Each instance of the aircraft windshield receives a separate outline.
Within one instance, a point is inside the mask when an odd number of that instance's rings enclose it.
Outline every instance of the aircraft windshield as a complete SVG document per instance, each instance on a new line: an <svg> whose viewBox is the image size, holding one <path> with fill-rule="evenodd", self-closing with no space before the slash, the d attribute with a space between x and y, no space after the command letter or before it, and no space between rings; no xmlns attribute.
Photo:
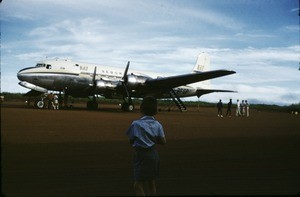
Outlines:
<svg viewBox="0 0 300 197"><path fill-rule="evenodd" d="M45 64L38 63L36 66L37 67L45 67Z"/></svg>

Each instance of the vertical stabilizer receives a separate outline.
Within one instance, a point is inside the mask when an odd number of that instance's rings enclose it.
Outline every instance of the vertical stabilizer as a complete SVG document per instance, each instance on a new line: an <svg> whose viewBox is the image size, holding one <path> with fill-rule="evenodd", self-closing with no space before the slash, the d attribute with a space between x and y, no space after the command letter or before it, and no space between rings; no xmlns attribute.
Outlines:
<svg viewBox="0 0 300 197"><path fill-rule="evenodd" d="M209 71L210 69L210 56L206 53L201 53L200 55L199 53L198 59L197 59L195 67L194 67L192 72L200 72Z"/></svg>
<svg viewBox="0 0 300 197"><path fill-rule="evenodd" d="M210 56L206 53L202 52L204 53L199 54L198 58L197 59L196 64L193 69L191 73L202 72L210 71ZM206 80L204 81L198 82L193 84L193 86L196 86L197 88L208 89L210 88L210 80Z"/></svg>

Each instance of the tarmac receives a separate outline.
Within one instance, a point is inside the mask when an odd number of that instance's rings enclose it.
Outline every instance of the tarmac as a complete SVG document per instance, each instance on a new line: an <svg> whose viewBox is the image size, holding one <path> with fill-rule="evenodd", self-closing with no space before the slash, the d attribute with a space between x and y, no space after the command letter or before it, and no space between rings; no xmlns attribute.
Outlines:
<svg viewBox="0 0 300 197"><path fill-rule="evenodd" d="M250 117L217 117L217 108L200 107L199 111L195 108L188 108L187 112L182 113L177 110L169 112L163 110L156 115L156 119L162 123L165 131L167 142L166 146L157 146L160 157L160 176L157 181L157 194L165 196L182 195L291 195L300 194L300 115L293 115L286 113L258 111L250 109ZM1 107L1 190L3 195L9 196L134 196L132 167L133 149L129 144L125 132L133 120L140 118L140 112L121 112L118 105L101 105L97 111L87 111L80 107L72 110L40 110L27 107L22 103L8 103L4 102Z"/></svg>

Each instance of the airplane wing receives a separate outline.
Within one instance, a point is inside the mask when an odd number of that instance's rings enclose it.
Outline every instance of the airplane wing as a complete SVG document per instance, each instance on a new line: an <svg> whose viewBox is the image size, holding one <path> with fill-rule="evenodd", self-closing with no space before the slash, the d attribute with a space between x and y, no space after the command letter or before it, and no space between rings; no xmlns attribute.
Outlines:
<svg viewBox="0 0 300 197"><path fill-rule="evenodd" d="M221 70L214 70L216 71L199 72L188 74L174 76L161 78L154 79L150 79L145 82L145 85L149 87L168 88L172 88L197 82L206 80L219 77L228 75L236 73L235 71Z"/></svg>

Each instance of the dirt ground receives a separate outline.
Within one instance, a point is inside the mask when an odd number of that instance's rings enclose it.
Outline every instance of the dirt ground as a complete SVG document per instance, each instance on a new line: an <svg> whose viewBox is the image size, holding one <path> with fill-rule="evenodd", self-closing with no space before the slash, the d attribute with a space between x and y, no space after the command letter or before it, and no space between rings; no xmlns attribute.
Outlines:
<svg viewBox="0 0 300 197"><path fill-rule="evenodd" d="M231 117L217 118L217 109L201 107L199 111L195 108L189 108L187 112L182 113L177 110L169 112L165 111L160 112L156 117L164 126L167 142L166 146L157 146L161 158L160 176L157 182L157 189L158 195L291 195L300 193L300 116L293 115L286 113L274 113L251 110L249 118L243 117ZM81 108L70 110L40 110L26 107L21 103L4 103L1 107L1 165L2 169L1 180L2 193L6 196L123 196L134 195L132 184L132 165L133 151L125 135L125 131L132 121L140 117L139 112L129 113L121 112L117 105L100 105L99 111L88 111Z"/></svg>

